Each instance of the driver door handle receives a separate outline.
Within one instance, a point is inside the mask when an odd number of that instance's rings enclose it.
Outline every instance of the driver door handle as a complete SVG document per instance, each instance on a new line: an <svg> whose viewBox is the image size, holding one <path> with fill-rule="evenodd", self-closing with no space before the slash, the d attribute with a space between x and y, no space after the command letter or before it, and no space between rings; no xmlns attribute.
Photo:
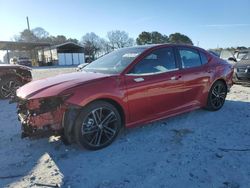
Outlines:
<svg viewBox="0 0 250 188"><path fill-rule="evenodd" d="M138 78L134 78L134 81L137 82L143 82L144 80L144 78L140 77Z"/></svg>
<svg viewBox="0 0 250 188"><path fill-rule="evenodd" d="M179 76L173 76L169 79L172 80L177 80L181 78L180 74Z"/></svg>

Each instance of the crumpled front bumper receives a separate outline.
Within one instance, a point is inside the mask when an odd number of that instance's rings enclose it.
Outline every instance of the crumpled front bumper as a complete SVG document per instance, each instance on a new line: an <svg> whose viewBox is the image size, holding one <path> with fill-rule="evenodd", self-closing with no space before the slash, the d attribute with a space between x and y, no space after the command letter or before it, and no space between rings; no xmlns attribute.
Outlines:
<svg viewBox="0 0 250 188"><path fill-rule="evenodd" d="M46 134L44 135L59 133L62 129L62 123L64 112L67 110L66 105L64 105L63 101L58 101L60 100L58 98L54 98L48 101L51 101L49 102L43 99L39 99L27 101L27 100L20 99L16 99L17 103L17 109L18 119L21 123L22 129L22 138L25 137L31 137Z"/></svg>

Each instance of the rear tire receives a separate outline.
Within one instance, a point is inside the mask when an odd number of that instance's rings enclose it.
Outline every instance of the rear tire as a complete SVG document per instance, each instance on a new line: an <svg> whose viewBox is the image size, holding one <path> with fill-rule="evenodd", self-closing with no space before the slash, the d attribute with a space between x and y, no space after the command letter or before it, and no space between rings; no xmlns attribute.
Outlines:
<svg viewBox="0 0 250 188"><path fill-rule="evenodd" d="M15 96L16 92L17 89L22 86L22 84L17 78L12 76L10 77L6 77L8 76L4 77L3 77L0 82L0 98L3 99L7 99L11 97L11 96Z"/></svg>
<svg viewBox="0 0 250 188"><path fill-rule="evenodd" d="M227 87L224 82L220 81L216 81L212 86L209 92L207 103L206 109L212 111L216 111L220 109L221 109L224 104L227 94Z"/></svg>
<svg viewBox="0 0 250 188"><path fill-rule="evenodd" d="M121 117L117 109L111 104L107 102L103 101L97 101L90 104L83 108L76 120L76 123L74 127L74 131L75 139L78 145L87 149L92 150L98 150L108 146L114 141L118 134L121 128L122 122Z"/></svg>

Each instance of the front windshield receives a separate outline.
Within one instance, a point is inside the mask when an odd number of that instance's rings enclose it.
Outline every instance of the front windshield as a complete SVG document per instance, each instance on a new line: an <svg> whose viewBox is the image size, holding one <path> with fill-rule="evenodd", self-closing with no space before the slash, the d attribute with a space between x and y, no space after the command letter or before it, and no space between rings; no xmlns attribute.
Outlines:
<svg viewBox="0 0 250 188"><path fill-rule="evenodd" d="M117 50L114 51L94 61L83 68L83 71L89 72L93 72L109 74L118 74L122 72L134 59L143 52L146 48L139 47L137 48L125 48Z"/></svg>
<svg viewBox="0 0 250 188"><path fill-rule="evenodd" d="M245 55L242 59L243 60L250 60L250 53L249 53Z"/></svg>

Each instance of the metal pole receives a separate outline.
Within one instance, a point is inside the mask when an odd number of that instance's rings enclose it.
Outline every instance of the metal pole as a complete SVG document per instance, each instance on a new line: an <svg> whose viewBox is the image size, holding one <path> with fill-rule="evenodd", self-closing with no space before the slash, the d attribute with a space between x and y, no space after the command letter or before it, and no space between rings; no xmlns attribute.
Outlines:
<svg viewBox="0 0 250 188"><path fill-rule="evenodd" d="M8 63L7 61L8 65L10 63L9 50L7 50L7 59Z"/></svg>
<svg viewBox="0 0 250 188"><path fill-rule="evenodd" d="M52 65L52 56L51 45L50 47L50 51L51 63Z"/></svg>
<svg viewBox="0 0 250 188"><path fill-rule="evenodd" d="M26 17L28 30L30 31L29 19L28 16Z"/></svg>

